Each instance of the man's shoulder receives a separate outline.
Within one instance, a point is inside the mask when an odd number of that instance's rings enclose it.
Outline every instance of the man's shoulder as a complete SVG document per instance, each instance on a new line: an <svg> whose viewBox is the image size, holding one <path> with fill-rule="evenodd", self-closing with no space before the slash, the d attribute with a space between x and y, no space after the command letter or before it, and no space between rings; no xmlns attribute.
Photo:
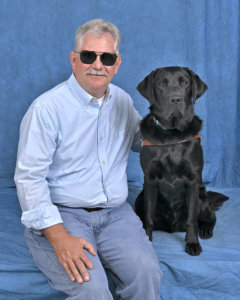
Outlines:
<svg viewBox="0 0 240 300"><path fill-rule="evenodd" d="M67 81L65 81L48 90L42 94L33 101L31 105L33 107L40 108L54 106L58 103L60 102L60 100L68 91Z"/></svg>
<svg viewBox="0 0 240 300"><path fill-rule="evenodd" d="M114 84L110 83L109 86L111 96L112 96L118 100L118 101L122 101L121 100L126 102L126 98L131 104L132 102L132 100L130 95L124 90L118 86Z"/></svg>

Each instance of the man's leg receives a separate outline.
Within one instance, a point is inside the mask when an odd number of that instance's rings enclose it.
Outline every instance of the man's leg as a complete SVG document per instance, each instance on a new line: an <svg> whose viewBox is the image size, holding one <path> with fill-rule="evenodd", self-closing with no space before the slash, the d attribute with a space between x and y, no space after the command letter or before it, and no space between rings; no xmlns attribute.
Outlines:
<svg viewBox="0 0 240 300"><path fill-rule="evenodd" d="M54 250L45 237L36 234L30 230L26 229L25 234L29 249L35 263L38 267L47 277L52 287L65 293L70 297L66 299L78 300L80 299L89 300L111 300L113 299L108 287L108 281L104 270L98 256L99 255L93 256L86 251L86 253L93 264L93 270L88 270L90 277L90 281L80 284L76 282L72 282L68 276L68 275L56 257ZM72 213L75 210L65 209L62 211L60 210L64 223L64 225L68 232L73 235L78 237L82 237L89 241L96 249L96 245L93 234L93 231L91 227L91 219L87 225L82 221L79 215ZM83 214L87 214L83 210Z"/></svg>
<svg viewBox="0 0 240 300"><path fill-rule="evenodd" d="M114 209L108 214L107 221L101 231L96 237L97 246L100 258L105 268L109 270L111 275L117 286L116 292L120 297L121 299L142 300L150 299L153 300L160 300L160 283L162 275L155 252L143 228L140 220L136 215L129 204L127 203L118 208Z"/></svg>

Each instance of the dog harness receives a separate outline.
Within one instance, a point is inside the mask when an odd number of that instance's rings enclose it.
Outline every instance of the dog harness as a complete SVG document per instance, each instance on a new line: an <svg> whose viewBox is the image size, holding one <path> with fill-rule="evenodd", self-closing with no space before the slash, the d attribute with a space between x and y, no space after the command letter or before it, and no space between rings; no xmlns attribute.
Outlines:
<svg viewBox="0 0 240 300"><path fill-rule="evenodd" d="M154 146L167 145L171 145L183 143L189 141L196 139L200 139L201 142L201 136L198 134L192 137L181 141L168 144L154 143L149 142L148 140L144 139L142 143L142 146Z"/></svg>

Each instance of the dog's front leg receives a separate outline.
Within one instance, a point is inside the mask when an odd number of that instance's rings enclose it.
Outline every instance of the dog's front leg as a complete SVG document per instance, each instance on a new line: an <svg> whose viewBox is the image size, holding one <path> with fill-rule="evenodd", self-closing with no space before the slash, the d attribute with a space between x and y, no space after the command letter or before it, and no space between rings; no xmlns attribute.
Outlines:
<svg viewBox="0 0 240 300"><path fill-rule="evenodd" d="M186 247L185 251L189 254L194 256L199 255L202 251L201 246L198 239L198 232L197 217L198 213L199 193L199 188L198 184L195 182L190 185L188 190L187 193L187 221L186 238L185 236L186 243Z"/></svg>
<svg viewBox="0 0 240 300"><path fill-rule="evenodd" d="M149 181L145 181L144 186L144 220L143 224L147 235L148 235L150 241L152 241L152 232L154 228L154 214L156 206L157 198L157 186L155 182Z"/></svg>

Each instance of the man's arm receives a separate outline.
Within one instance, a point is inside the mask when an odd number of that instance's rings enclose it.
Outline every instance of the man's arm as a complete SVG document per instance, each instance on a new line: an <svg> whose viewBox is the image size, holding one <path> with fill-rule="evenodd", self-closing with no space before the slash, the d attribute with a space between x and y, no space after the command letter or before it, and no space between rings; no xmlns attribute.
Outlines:
<svg viewBox="0 0 240 300"><path fill-rule="evenodd" d="M140 130L140 123L142 119L142 118L135 108L133 106L132 113L132 126L134 134L134 137L132 147L131 146L132 151L136 152L140 152L141 150L141 146L142 142Z"/></svg>
<svg viewBox="0 0 240 300"><path fill-rule="evenodd" d="M22 210L22 216L21 221L27 228L31 228L40 232L41 229L63 222L57 207L52 203L48 186L47 177L49 168L52 163L56 147L57 132L46 108L39 105L31 105L23 119L20 128L20 133L16 166L14 179L16 184L18 196Z"/></svg>
<svg viewBox="0 0 240 300"><path fill-rule="evenodd" d="M89 276L85 267L91 268L93 267L91 262L87 257L83 249L87 249L92 255L96 255L93 246L83 238L77 238L72 236L65 230L62 219L57 207L52 204L47 180L46 179L49 167L51 165L54 153L56 149L56 142L57 132L48 113L44 108L31 106L25 116L21 125L17 161L15 175L14 179L16 184L19 200L23 211L22 218L22 223L27 227L43 233L55 250L58 259L72 280L76 280L80 283L84 280L89 280Z"/></svg>

